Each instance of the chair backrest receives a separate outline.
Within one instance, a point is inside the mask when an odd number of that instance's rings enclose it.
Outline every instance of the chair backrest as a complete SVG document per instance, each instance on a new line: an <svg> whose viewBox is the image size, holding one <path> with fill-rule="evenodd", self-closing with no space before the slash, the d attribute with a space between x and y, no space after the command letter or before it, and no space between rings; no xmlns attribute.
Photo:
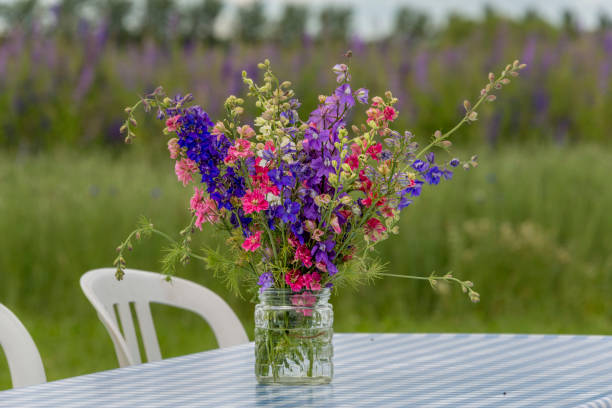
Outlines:
<svg viewBox="0 0 612 408"><path fill-rule="evenodd" d="M241 322L226 302L212 291L191 281L175 277L168 282L163 275L151 272L127 269L122 281L115 280L115 268L103 268L87 272L81 278L80 282L82 290L94 307L112 339L120 367L142 363L130 304L133 304L148 362L161 360L161 353L150 309L150 303L166 304L188 310L201 316L211 326L220 348L246 343L249 341ZM123 332L122 336L119 326Z"/></svg>
<svg viewBox="0 0 612 408"><path fill-rule="evenodd" d="M16 316L7 308L0 303L0 346L4 351L7 360L12 380L12 384L14 388L38 384L46 382L45 370L38 350L27 330Z"/></svg>

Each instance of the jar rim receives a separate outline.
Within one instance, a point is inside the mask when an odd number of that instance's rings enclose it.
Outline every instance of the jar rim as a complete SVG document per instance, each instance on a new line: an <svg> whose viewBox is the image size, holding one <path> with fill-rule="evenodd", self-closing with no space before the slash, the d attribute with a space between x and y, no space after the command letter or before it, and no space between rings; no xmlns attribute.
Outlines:
<svg viewBox="0 0 612 408"><path fill-rule="evenodd" d="M298 295L303 293L307 293L315 295L325 295L330 294L331 290L330 288L324 287L317 291L310 290L306 290L295 292L290 288L269 288L264 290L260 292L260 295L269 295L294 294Z"/></svg>

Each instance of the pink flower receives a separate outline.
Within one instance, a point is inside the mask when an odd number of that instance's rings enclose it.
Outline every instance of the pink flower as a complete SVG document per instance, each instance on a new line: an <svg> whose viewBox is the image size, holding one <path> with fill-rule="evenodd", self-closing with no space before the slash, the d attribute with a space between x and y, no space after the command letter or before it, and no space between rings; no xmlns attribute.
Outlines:
<svg viewBox="0 0 612 408"><path fill-rule="evenodd" d="M166 120L166 127L167 131L172 132L176 131L180 125L179 121L181 117L181 115L176 115L172 117L171 117Z"/></svg>
<svg viewBox="0 0 612 408"><path fill-rule="evenodd" d="M219 121L214 126L211 132L211 134L218 136L222 134L226 131L225 124L224 126L223 122Z"/></svg>
<svg viewBox="0 0 612 408"><path fill-rule="evenodd" d="M330 224L332 227L332 228L336 234L340 234L342 231L340 226L338 217L334 214L333 214L330 220Z"/></svg>
<svg viewBox="0 0 612 408"><path fill-rule="evenodd" d="M311 233L316 229L316 225L314 221L310 220L306 220L304 224L304 229L307 231Z"/></svg>
<svg viewBox="0 0 612 408"><path fill-rule="evenodd" d="M372 98L372 106L377 106L383 104L384 102L382 98L378 96L374 96L376 97Z"/></svg>
<svg viewBox="0 0 612 408"><path fill-rule="evenodd" d="M362 200L362 204L367 207L371 207L374 202L378 206L383 204L385 203L380 204L381 200L378 199L378 194L370 192L368 192L366 198Z"/></svg>
<svg viewBox="0 0 612 408"><path fill-rule="evenodd" d="M258 231L254 233L243 242L242 247L245 251L249 251L253 252L257 250L260 246L261 245L260 240L262 232L263 231Z"/></svg>
<svg viewBox="0 0 612 408"><path fill-rule="evenodd" d="M298 270L294 269L292 269L285 274L285 280L286 282L294 292L300 291L304 285L304 281L302 275L300 275Z"/></svg>
<svg viewBox="0 0 612 408"><path fill-rule="evenodd" d="M249 139L255 136L255 131L248 125L242 125L244 126L238 128L237 131L238 133L242 138Z"/></svg>
<svg viewBox="0 0 612 408"><path fill-rule="evenodd" d="M301 261L304 266L308 268L308 267L312 266L311 253L311 252L306 245L299 245L299 243L295 253L294 260L295 261Z"/></svg>
<svg viewBox="0 0 612 408"><path fill-rule="evenodd" d="M299 309L297 311L305 316L311 316L313 312L312 306L316 303L316 297L309 293L304 293L297 295L293 295L291 299L293 305Z"/></svg>
<svg viewBox="0 0 612 408"><path fill-rule="evenodd" d="M298 247L300 245L298 240L292 233L288 238L288 242L291 247L294 248Z"/></svg>
<svg viewBox="0 0 612 408"><path fill-rule="evenodd" d="M315 240L316 241L320 241L322 236L324 235L324 231L321 230L317 228L311 233L311 238Z"/></svg>
<svg viewBox="0 0 612 408"><path fill-rule="evenodd" d="M382 237L384 232L386 231L386 227L376 218L370 218L366 223L364 227L365 232L369 239L374 242L378 241Z"/></svg>
<svg viewBox="0 0 612 408"><path fill-rule="evenodd" d="M269 151L275 152L275 146L273 142L269 140L267 140L264 146L264 150L271 150Z"/></svg>
<svg viewBox="0 0 612 408"><path fill-rule="evenodd" d="M373 159L378 161L378 156L382 151L382 144L380 143L376 143L378 144L373 145L368 148L367 152L372 158Z"/></svg>
<svg viewBox="0 0 612 408"><path fill-rule="evenodd" d="M304 275L303 276L304 284L306 288L310 290L317 291L321 289L321 287L320 283L321 277L319 273L317 272L312 272L312 273Z"/></svg>
<svg viewBox="0 0 612 408"><path fill-rule="evenodd" d="M351 146L351 150L352 154L357 156L361 154L362 152L361 145L360 147L357 143L353 143Z"/></svg>
<svg viewBox="0 0 612 408"><path fill-rule="evenodd" d="M213 199L204 196L204 190L196 187L193 195L190 201L190 206L196 217L195 226L201 230L203 222L216 223L219 219L219 215L217 211L217 204Z"/></svg>
<svg viewBox="0 0 612 408"><path fill-rule="evenodd" d="M368 122L370 121L377 122L380 120L383 115L381 111L375 108L369 108L366 112Z"/></svg>
<svg viewBox="0 0 612 408"><path fill-rule="evenodd" d="M178 144L178 140L177 138L173 138L169 140L167 144L169 152L170 152L170 158L176 160L179 156L180 151L180 147Z"/></svg>
<svg viewBox="0 0 612 408"><path fill-rule="evenodd" d="M392 121L397 118L397 112L393 107L389 106L386 106L383 111L385 119L389 121Z"/></svg>
<svg viewBox="0 0 612 408"><path fill-rule="evenodd" d="M389 218L393 217L394 215L394 209L390 207L387 205L385 205L381 210L382 213L384 217Z"/></svg>
<svg viewBox="0 0 612 408"><path fill-rule="evenodd" d="M192 180L192 176L197 170L196 163L189 159L184 158L176 162L175 167L175 172L179 181L181 181L185 187Z"/></svg>
<svg viewBox="0 0 612 408"><path fill-rule="evenodd" d="M251 157L255 154L250 150L251 146L251 142L245 139L236 139L234 146L231 146L228 150L227 155L224 160L227 163L232 163L239 158L246 158Z"/></svg>
<svg viewBox="0 0 612 408"><path fill-rule="evenodd" d="M265 200L265 195L262 191L258 190L252 191L248 189L246 193L241 199L242 204L245 214L249 214L254 212L258 212L266 210L269 208L269 203Z"/></svg>
<svg viewBox="0 0 612 408"><path fill-rule="evenodd" d="M352 171L358 169L359 165L359 159L357 155L353 154L348 156L345 159L345 163L348 163Z"/></svg>

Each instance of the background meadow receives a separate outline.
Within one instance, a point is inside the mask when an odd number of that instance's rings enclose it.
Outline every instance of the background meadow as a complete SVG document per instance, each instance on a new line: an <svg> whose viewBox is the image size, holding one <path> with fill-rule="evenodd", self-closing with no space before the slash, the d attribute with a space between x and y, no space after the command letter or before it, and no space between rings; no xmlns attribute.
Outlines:
<svg viewBox="0 0 612 408"><path fill-rule="evenodd" d="M189 192L176 181L156 119L140 117L141 126L135 145L125 146L119 133L124 107L161 83L169 93L193 92L197 101L214 117L228 94L242 95L241 70L256 76L256 64L267 57L281 78L291 80L302 102L303 118L315 106L318 94L333 90L331 68L348 48L353 51L353 82L380 94L388 88L400 99L398 129L410 129L424 142L437 129L448 129L461 117L463 99L475 99L489 71L500 69L516 57L529 65L520 79L503 90L495 103L483 108L479 122L463 129L455 139L458 157L479 153L480 167L458 172L452 181L429 189L404 213L399 236L392 237L378 249L390 272L423 275L449 272L474 281L482 302L472 305L456 286L432 290L427 283L389 278L333 297L336 331L393 332L496 332L612 334L612 216L610 129L612 125L612 23L602 14L598 28L582 31L571 13L566 13L562 24L552 25L533 12L510 20L489 7L478 20L452 14L443 25L434 25L419 11L398 8L392 34L375 40L361 39L350 31L351 9L330 7L314 14L302 6L288 5L277 21L267 22L265 8L257 2L238 10L239 22L229 37L220 37L210 28L225 4L211 0L191 2L189 8L168 0L151 0L130 11L130 2L118 0L103 2L66 0L51 9L33 0L24 0L1 6L3 31L0 40L0 301L16 312L37 342L50 380L117 367L111 341L80 290L78 279L87 270L112 264L116 246L134 226L139 215L147 215L160 230L177 231L186 223ZM201 319L160 305L153 309L164 358L215 347L215 340ZM179 273L220 293L235 310L252 338L252 303L246 293L242 299L233 295L195 261ZM158 271L163 242L153 239L140 243L129 256L128 267ZM6 365L0 352L0 390L11 386ZM198 243L224 246L213 233L203 232ZM323 29L313 34L306 29L307 19L320 19Z"/></svg>

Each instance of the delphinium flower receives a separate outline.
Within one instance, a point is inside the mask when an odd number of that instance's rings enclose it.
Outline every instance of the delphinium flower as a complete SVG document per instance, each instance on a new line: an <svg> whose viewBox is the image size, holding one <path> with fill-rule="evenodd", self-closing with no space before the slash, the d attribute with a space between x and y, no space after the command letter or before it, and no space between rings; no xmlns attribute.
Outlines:
<svg viewBox="0 0 612 408"><path fill-rule="evenodd" d="M215 124L200 106L190 106L191 95L167 98L160 88L127 110L129 117L122 129L126 132L128 141L133 138L134 108L142 104L147 111L154 107L165 124L164 133L172 136L168 142L168 150L178 178L185 185L194 183L194 194L190 202L192 221L181 233L183 241L174 243L164 265L172 266L176 259L186 263L192 256L206 260L209 267L215 268L218 253L208 252L209 258L198 255L189 249L190 233L208 223L230 234L227 243L236 257L222 265L240 269L243 274L227 274L257 281L260 292L272 288L288 288L297 293L293 303L305 307L305 317L311 299L302 295L304 291L315 291L351 280L359 282L385 274L370 261L372 247L397 231L400 213L421 195L424 186L434 186L452 178L454 169L476 167L476 155L465 161L455 158L439 161L431 150L434 146L448 151L451 146L449 138L462 124L476 122L479 105L496 99L492 92L505 86L524 66L517 61L505 68L499 77L491 74L476 103L464 102L465 114L457 126L445 133L436 130L429 144L419 148L412 133L392 130L393 123L398 117L397 100L391 92L370 98L367 88L352 89L350 67L346 64L337 64L332 69L338 84L330 93L319 97L317 107L302 120L298 111L300 105L288 81L281 82L273 74L268 60L258 66L263 70L263 84L258 84L243 72L243 80L260 113L252 123L242 123L244 99L231 96L224 102L225 116ZM449 274L428 277L433 286L438 279L456 282L475 300L479 298L470 281L461 281ZM365 105L364 123L348 127L347 121L356 105ZM121 252L130 245L131 236L119 248L121 253L116 262L119 277L126 264ZM157 232L148 224L137 232Z"/></svg>

